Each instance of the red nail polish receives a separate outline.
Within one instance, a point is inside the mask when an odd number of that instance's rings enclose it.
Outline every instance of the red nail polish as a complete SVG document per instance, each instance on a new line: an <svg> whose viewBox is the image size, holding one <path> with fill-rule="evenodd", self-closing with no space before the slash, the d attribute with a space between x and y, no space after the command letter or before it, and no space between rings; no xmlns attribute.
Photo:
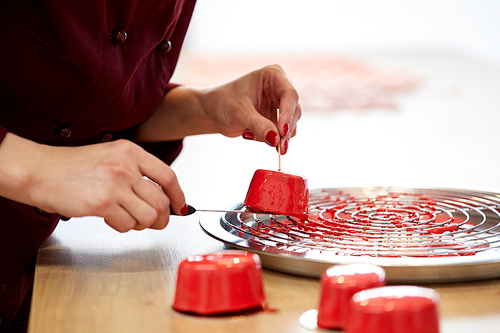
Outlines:
<svg viewBox="0 0 500 333"><path fill-rule="evenodd" d="M283 127L284 136L286 136L288 134L289 128L289 124L287 123L285 123Z"/></svg>
<svg viewBox="0 0 500 333"><path fill-rule="evenodd" d="M242 137L245 139L250 140L254 140L254 136L253 133L252 133L248 131L244 131L242 134Z"/></svg>
<svg viewBox="0 0 500 333"><path fill-rule="evenodd" d="M188 208L187 204L184 204L184 205L181 210L181 215L186 215L186 214L188 210Z"/></svg>
<svg viewBox="0 0 500 333"><path fill-rule="evenodd" d="M282 155L286 154L286 153L288 149L289 144L289 140L286 140L284 143L284 148L282 152Z"/></svg>
<svg viewBox="0 0 500 333"><path fill-rule="evenodd" d="M274 131L270 130L272 131L268 131L265 138L267 143L271 146L275 146L278 138L278 134Z"/></svg>

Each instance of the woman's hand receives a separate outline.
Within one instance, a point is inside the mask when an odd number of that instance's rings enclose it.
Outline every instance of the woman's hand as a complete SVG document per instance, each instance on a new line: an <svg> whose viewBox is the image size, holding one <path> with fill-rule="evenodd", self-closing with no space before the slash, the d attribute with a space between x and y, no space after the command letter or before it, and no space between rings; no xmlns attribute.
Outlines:
<svg viewBox="0 0 500 333"><path fill-rule="evenodd" d="M285 154L288 148L289 139L296 134L297 123L301 115L301 109L298 94L292 83L280 66L272 65L250 73L236 80L220 86L208 89L200 89L182 86L174 89L166 95L155 114L139 128L139 139L146 141L158 141L179 139L189 135L212 133L219 133L231 137L242 136L246 139L252 139L265 142L271 146L276 147L281 143L281 153ZM279 122L277 122L277 109L280 110Z"/></svg>
<svg viewBox="0 0 500 333"><path fill-rule="evenodd" d="M289 139L296 134L297 123L301 115L301 110L298 93L280 66L274 65L250 73L234 81L209 91L203 96L202 100L206 111L218 126L219 132L226 136L233 137L241 135L246 139L253 139L265 142L271 146L277 147L279 138L281 138L281 153L285 154L288 148ZM279 122L277 122L277 112L279 108Z"/></svg>
<svg viewBox="0 0 500 333"><path fill-rule="evenodd" d="M169 221L170 205L178 215L183 215L186 208L184 194L178 183L175 173L167 165L132 142L124 140L80 147L54 147L41 145L8 133L0 147L0 195L13 200L34 206L44 211L72 217L89 216L99 216L104 218L107 224L118 231L123 232L133 229L138 230L146 228L160 229L165 228Z"/></svg>

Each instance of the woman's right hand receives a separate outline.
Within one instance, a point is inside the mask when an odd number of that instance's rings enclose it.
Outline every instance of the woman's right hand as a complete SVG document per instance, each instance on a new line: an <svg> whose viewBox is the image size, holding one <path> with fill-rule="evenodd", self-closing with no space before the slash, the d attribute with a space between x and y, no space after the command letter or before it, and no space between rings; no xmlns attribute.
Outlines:
<svg viewBox="0 0 500 333"><path fill-rule="evenodd" d="M170 206L178 216L183 214L187 208L183 192L172 169L162 161L150 154L134 143L124 140L78 147L54 147L35 143L8 132L0 147L0 196L39 208L44 211L70 217L93 216L103 217L107 224L118 231L125 232L132 229L139 230L147 228L164 229L169 222Z"/></svg>

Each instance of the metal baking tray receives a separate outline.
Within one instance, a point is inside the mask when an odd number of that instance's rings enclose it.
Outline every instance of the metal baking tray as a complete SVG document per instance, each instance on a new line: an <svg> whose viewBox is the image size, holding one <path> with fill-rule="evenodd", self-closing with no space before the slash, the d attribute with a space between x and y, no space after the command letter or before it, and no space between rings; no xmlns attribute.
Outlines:
<svg viewBox="0 0 500 333"><path fill-rule="evenodd" d="M200 225L207 234L224 243L227 248L249 251L259 254L264 268L307 277L318 277L329 267L336 264L367 263L378 265L385 269L388 283L440 283L491 279L500 277L500 194L488 192L438 188L353 187L316 189L310 191L310 218L303 220L286 216L248 212L241 202L228 208L240 212L219 214L205 213L200 216Z"/></svg>

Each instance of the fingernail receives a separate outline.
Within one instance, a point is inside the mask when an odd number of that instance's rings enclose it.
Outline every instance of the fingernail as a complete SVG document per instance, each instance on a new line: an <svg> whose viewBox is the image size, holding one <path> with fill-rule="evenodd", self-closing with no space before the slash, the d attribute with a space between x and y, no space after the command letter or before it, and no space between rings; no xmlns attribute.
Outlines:
<svg viewBox="0 0 500 333"><path fill-rule="evenodd" d="M271 131L268 131L265 138L267 143L271 146L275 146L278 138L278 134L274 131L270 130Z"/></svg>
<svg viewBox="0 0 500 333"><path fill-rule="evenodd" d="M284 136L286 136L288 134L289 128L289 124L287 123L285 123L283 127Z"/></svg>
<svg viewBox="0 0 500 333"><path fill-rule="evenodd" d="M245 131L242 133L242 137L245 139L250 140L254 140L254 134L249 131Z"/></svg>
<svg viewBox="0 0 500 333"><path fill-rule="evenodd" d="M289 140L286 140L284 143L284 148L282 152L282 155L286 154L287 151L289 146Z"/></svg>
<svg viewBox="0 0 500 333"><path fill-rule="evenodd" d="M186 214L188 210L188 208L187 204L184 204L184 205L181 210L181 215L186 215Z"/></svg>

